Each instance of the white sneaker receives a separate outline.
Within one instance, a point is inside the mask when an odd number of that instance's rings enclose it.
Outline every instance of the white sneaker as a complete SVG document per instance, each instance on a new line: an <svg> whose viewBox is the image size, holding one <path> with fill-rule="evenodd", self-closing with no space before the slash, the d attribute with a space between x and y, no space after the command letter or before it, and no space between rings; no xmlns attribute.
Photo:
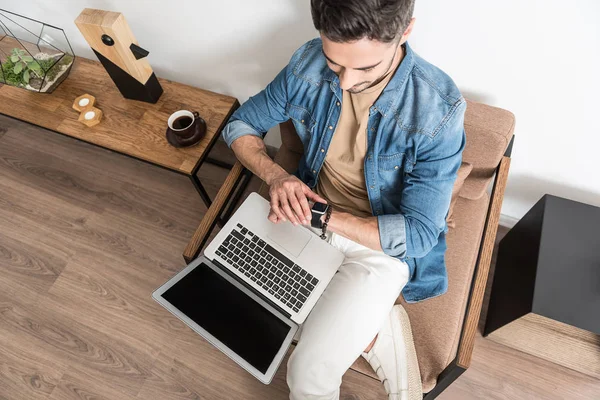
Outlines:
<svg viewBox="0 0 600 400"><path fill-rule="evenodd" d="M368 353L363 352L362 356L367 360L383 383L390 400L423 400L421 378L408 315L401 305L395 305L392 309L381 330L372 348Z"/></svg>

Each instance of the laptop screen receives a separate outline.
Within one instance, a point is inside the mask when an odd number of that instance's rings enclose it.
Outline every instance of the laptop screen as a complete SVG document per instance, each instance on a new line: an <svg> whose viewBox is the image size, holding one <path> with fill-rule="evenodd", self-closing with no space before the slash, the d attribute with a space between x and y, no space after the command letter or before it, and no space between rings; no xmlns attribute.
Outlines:
<svg viewBox="0 0 600 400"><path fill-rule="evenodd" d="M276 356L291 328L277 317L205 264L201 263L184 277L162 294L163 298L224 344L259 371L265 373Z"/></svg>

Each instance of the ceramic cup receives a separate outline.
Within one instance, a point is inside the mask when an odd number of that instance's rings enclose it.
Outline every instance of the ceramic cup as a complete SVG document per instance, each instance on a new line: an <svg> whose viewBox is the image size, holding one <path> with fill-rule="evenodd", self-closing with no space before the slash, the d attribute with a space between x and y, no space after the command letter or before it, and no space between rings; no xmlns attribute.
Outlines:
<svg viewBox="0 0 600 400"><path fill-rule="evenodd" d="M180 110L172 114L168 119L167 124L168 126L166 136L169 143L175 147L186 147L198 143L204 136L206 132L206 123L200 116L198 112L193 112L186 110Z"/></svg>

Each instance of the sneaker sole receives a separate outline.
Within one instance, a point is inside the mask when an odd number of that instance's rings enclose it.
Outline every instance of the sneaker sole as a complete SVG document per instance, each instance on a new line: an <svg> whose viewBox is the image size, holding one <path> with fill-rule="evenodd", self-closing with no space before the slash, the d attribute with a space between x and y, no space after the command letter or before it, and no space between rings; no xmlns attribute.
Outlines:
<svg viewBox="0 0 600 400"><path fill-rule="evenodd" d="M398 321L398 324L394 323L392 325L393 330L401 329L399 333L404 340L404 348L406 352L408 375L408 396L402 396L403 399L412 400L422 400L423 397L421 377L415 348L413 338L409 317L404 308L400 305L395 305L393 308L393 321ZM400 378L398 382L402 382Z"/></svg>

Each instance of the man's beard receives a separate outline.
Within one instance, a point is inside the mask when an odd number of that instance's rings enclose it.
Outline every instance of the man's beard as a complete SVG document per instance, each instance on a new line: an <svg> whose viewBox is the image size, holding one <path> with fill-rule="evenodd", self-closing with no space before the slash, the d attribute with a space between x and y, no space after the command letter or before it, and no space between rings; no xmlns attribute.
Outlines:
<svg viewBox="0 0 600 400"><path fill-rule="evenodd" d="M382 81L388 74L392 72L391 69L392 66L396 57L397 47L393 57L392 58L385 73L384 73L379 77L373 81L368 81L362 82L358 84L347 90L350 94L351 93L355 94L360 93L369 88ZM365 86L361 89L357 89L363 86Z"/></svg>
<svg viewBox="0 0 600 400"><path fill-rule="evenodd" d="M362 82L357 85L355 85L351 88L347 90L350 93L356 94L361 92L367 89L372 86L372 81L367 81L369 82ZM359 88L364 85L365 86L361 89L359 89Z"/></svg>

